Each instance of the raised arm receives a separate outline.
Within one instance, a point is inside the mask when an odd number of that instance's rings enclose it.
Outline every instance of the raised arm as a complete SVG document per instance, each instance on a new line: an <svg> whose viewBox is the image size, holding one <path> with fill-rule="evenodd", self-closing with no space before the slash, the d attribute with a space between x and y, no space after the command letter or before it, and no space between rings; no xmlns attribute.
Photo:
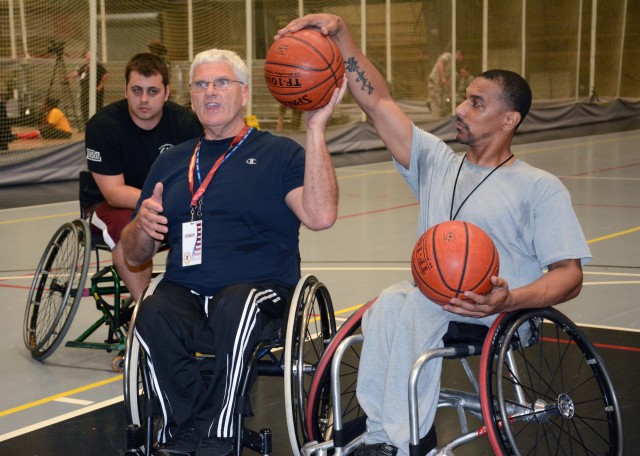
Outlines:
<svg viewBox="0 0 640 456"><path fill-rule="evenodd" d="M412 122L394 101L389 91L385 80L369 59L362 53L351 35L345 22L340 17L330 14L312 14L291 21L288 25L278 31L276 39L290 32L294 32L306 27L316 27L324 34L332 38L338 46L344 58L349 90L360 108L368 115L382 140L395 159L404 166L408 168L412 135Z"/></svg>
<svg viewBox="0 0 640 456"><path fill-rule="evenodd" d="M346 80L343 80L340 88L335 90L329 103L324 107L318 110L305 113L306 134L305 155L304 185L289 192L285 199L288 205L302 223L308 228L315 231L326 229L332 226L337 218L338 204L338 187L334 169L327 146L325 135L326 124L347 90Z"/></svg>

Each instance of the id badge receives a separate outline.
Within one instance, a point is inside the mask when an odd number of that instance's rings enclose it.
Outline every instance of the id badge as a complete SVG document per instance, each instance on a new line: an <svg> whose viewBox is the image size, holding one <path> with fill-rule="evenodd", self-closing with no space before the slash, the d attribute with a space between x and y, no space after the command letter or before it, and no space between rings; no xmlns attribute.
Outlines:
<svg viewBox="0 0 640 456"><path fill-rule="evenodd" d="M192 222L186 222L182 224L182 266L185 267L197 265L200 265L202 261L202 220L196 220Z"/></svg>

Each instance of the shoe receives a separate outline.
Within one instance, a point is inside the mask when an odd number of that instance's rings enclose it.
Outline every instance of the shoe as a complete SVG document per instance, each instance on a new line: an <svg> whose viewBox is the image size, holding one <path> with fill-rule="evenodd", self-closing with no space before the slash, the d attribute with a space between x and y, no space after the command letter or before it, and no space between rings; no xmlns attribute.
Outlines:
<svg viewBox="0 0 640 456"><path fill-rule="evenodd" d="M397 452L397 448L392 445L384 443L375 443L361 446L355 450L354 456L396 456Z"/></svg>
<svg viewBox="0 0 640 456"><path fill-rule="evenodd" d="M199 439L195 427L190 426L181 431L171 442L158 449L154 454L156 456L195 456L198 447Z"/></svg>
<svg viewBox="0 0 640 456"><path fill-rule="evenodd" d="M201 444L196 453L197 456L227 456L233 454L233 438L227 438L213 437L211 438L203 438Z"/></svg>

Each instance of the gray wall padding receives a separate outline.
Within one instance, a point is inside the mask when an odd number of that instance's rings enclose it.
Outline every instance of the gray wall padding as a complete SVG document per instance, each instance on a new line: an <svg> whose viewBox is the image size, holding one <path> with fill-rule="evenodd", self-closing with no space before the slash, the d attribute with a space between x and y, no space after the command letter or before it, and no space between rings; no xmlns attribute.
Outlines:
<svg viewBox="0 0 640 456"><path fill-rule="evenodd" d="M640 99L609 99L594 103L568 101L564 102L554 101L534 103L530 113L519 129L519 133L527 133L560 128L581 126L601 122L612 121L640 115ZM60 181L77 179L79 172L86 168L86 164L83 141L52 149L35 157L22 162L0 167L0 186ZM354 153L384 152L385 148L370 123L362 121L348 124L343 127L328 132L328 147L332 155L346 157ZM453 117L436 122L430 122L426 116L418 113L415 103L401 103L401 107L407 112L417 125L447 141L455 141L455 121ZM304 146L305 139L304 133L297 133L290 136Z"/></svg>
<svg viewBox="0 0 640 456"><path fill-rule="evenodd" d="M4 186L24 184L33 184L77 179L80 171L86 168L86 157L84 149L84 141L70 143L48 149L42 153L27 160L0 167L0 186Z"/></svg>

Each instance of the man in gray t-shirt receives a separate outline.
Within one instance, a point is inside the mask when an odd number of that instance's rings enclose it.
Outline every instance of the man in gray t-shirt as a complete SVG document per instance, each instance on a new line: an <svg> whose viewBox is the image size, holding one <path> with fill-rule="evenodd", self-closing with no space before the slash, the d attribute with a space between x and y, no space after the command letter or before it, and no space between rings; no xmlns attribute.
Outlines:
<svg viewBox="0 0 640 456"><path fill-rule="evenodd" d="M571 205L568 191L558 179L517 159L511 152L511 143L517 129L529 111L532 97L530 87L521 76L506 70L488 70L473 80L466 90L466 98L455 110L457 141L467 146L467 153L462 157L437 138L417 128L391 97L384 79L376 68L359 49L343 20L332 14L313 14L295 20L279 31L279 36L312 25L336 41L345 60L349 91L370 120L393 157L395 164L420 202L418 236L437 223L449 220L463 220L478 225L492 237L500 254L500 277L492 277L493 290L485 296L465 292L468 302L455 298L443 306L431 302L413 284L406 281L387 287L363 316L362 327L365 336L359 368L357 392L360 403L367 416L366 445L355 452L356 456L377 454L377 443L391 443L401 456L409 453L409 418L407 392L408 377L414 361L425 351L440 346L450 320L490 324L499 313L521 309L549 307L576 297L581 289L583 278L582 265L591 259L590 251ZM433 423L440 385L441 361L429 362L421 374L418 389L422 393L419 402L420 436L425 435Z"/></svg>

